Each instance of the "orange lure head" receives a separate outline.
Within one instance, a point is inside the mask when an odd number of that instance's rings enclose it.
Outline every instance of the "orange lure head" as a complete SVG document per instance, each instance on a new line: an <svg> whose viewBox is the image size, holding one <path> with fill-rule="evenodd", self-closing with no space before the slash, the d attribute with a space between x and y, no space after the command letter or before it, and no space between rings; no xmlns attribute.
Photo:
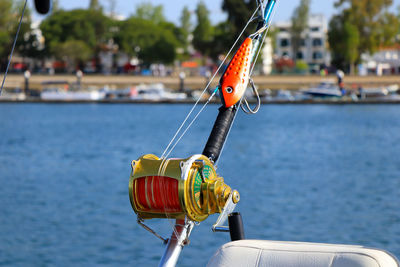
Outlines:
<svg viewBox="0 0 400 267"><path fill-rule="evenodd" d="M250 59L252 48L252 39L246 38L239 48L229 64L222 77L220 81L220 85L219 89L222 96L222 99L225 107L230 107L236 104L242 97L247 87L249 79L250 63Z"/></svg>

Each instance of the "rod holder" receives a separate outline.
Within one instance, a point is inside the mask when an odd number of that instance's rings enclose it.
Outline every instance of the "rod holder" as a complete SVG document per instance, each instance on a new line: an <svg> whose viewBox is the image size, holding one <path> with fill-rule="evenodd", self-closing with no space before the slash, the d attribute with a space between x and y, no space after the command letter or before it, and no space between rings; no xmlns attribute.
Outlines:
<svg viewBox="0 0 400 267"><path fill-rule="evenodd" d="M230 230L231 241L233 241L241 240L245 239L244 228L241 214L238 212L234 212L228 215L229 230Z"/></svg>

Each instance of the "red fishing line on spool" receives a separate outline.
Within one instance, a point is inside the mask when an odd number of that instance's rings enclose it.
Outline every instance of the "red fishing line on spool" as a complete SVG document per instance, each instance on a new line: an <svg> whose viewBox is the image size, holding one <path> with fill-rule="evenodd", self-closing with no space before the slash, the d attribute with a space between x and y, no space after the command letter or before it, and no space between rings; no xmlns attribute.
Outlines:
<svg viewBox="0 0 400 267"><path fill-rule="evenodd" d="M169 213L180 212L182 211L179 200L179 190L178 192L179 183L176 179L164 176L146 176L135 179L134 184L134 196L135 194L134 200L136 205L147 211L160 213L167 212Z"/></svg>

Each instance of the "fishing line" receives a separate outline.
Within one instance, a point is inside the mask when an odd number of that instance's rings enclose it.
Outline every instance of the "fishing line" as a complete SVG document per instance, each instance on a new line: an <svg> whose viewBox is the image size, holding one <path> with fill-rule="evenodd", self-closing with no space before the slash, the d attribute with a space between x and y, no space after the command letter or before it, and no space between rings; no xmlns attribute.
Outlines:
<svg viewBox="0 0 400 267"><path fill-rule="evenodd" d="M164 176L169 161L167 158L172 152L183 137L202 112L218 91L218 86L211 95L189 123L183 131L179 137L177 137L187 123L190 117L194 111L196 107L211 84L236 45L247 28L249 24L253 21L255 15L260 7L257 8L252 15L239 35L223 60L220 64L208 83L183 121L176 132L163 152L161 157L162 161L159 168L158 173L159 176ZM176 238L178 239L179 234L176 228L178 220L175 221L175 223L168 213L166 200L163 204L164 206L164 212ZM161 184L162 188L168 189L168 185L162 179ZM163 199L167 199L168 197L166 190L162 190ZM186 225L182 225L183 228Z"/></svg>
<svg viewBox="0 0 400 267"><path fill-rule="evenodd" d="M180 136L176 141L174 145L172 146L170 150L166 155L165 157L168 158L168 157L172 151L173 151L176 146L180 141L198 117L205 108L207 105L215 95L218 90L218 87L217 87L212 94L208 99L207 101L198 112L193 119L185 129Z"/></svg>
<svg viewBox="0 0 400 267"><path fill-rule="evenodd" d="M15 38L13 44L12 49L10 54L8 63L6 69L3 79L2 84L0 90L0 95L1 95L4 85L9 69L9 68L12 58L16 44L19 34L22 23L26 8L27 4L27 0L26 0L24 5L22 13L19 24L17 30Z"/></svg>
<svg viewBox="0 0 400 267"><path fill-rule="evenodd" d="M261 50L271 25L270 21L267 28L266 30L265 28L265 32L263 38L263 39L259 47L261 48L258 51L255 59L251 70L249 76L250 78L252 74ZM228 131L227 136L229 136L231 130L236 118L237 114L237 112L236 112L233 119L232 123ZM215 163L215 165L217 165L220 158L224 150L224 149L226 142L224 142L222 147L221 150L220 155ZM274 16L275 15L276 9L274 9L270 20L271 22ZM242 105L243 97L242 98L237 107L238 108Z"/></svg>
<svg viewBox="0 0 400 267"><path fill-rule="evenodd" d="M220 64L216 71L214 73L207 85L198 98L194 105L189 112L169 143L165 149L161 156L161 158L165 158L167 156L165 156L168 150L180 132L194 110L214 79L219 72L225 62L238 42L250 23L253 21L254 17L258 10L259 10L260 6L258 6L248 21L239 35L223 60ZM204 109L204 106L208 104L210 102L211 98L211 96L203 106L200 112ZM173 150L173 148L177 145L176 141L172 149L171 148L167 155L169 155ZM191 125L198 116L200 114L197 114L190 124ZM178 139L180 140L183 136L181 135L182 136ZM212 96L216 95L214 93ZM186 129L185 132L187 131Z"/></svg>
<svg viewBox="0 0 400 267"><path fill-rule="evenodd" d="M255 60L254 60L252 68L251 68L249 76L251 76L253 72L255 66L261 51L266 38L268 34L269 30L271 26L271 22L273 19L275 15L277 9L278 8L274 9L270 20L269 20L267 29L266 29L264 34L263 39L259 47L260 47L256 56ZM281 1L278 1L276 6L278 7L280 2Z"/></svg>

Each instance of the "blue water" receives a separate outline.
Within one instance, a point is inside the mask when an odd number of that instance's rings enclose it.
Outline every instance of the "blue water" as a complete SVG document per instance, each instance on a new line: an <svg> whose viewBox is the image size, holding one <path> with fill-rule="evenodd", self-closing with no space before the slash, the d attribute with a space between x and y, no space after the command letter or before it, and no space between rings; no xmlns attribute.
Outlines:
<svg viewBox="0 0 400 267"><path fill-rule="evenodd" d="M136 224L136 217L130 206L128 194L128 182L130 171L130 161L146 153L160 154L189 109L189 105L17 104L16 104L4 104L0 105L0 265L11 266L147 266L156 265L163 252L163 245L159 240ZM383 248L400 257L400 107L393 105L265 105L255 117L239 113L220 160L218 170L228 184L240 191L241 199L237 209L242 213L247 237L255 239L284 240L354 244ZM193 230L190 246L185 247L178 266L204 266L216 248L230 239L227 233L211 233L211 227L217 216L212 216ZM186 157L202 151L215 118L218 106L210 105L170 156ZM166 237L171 233L170 223L154 219L147 223Z"/></svg>

